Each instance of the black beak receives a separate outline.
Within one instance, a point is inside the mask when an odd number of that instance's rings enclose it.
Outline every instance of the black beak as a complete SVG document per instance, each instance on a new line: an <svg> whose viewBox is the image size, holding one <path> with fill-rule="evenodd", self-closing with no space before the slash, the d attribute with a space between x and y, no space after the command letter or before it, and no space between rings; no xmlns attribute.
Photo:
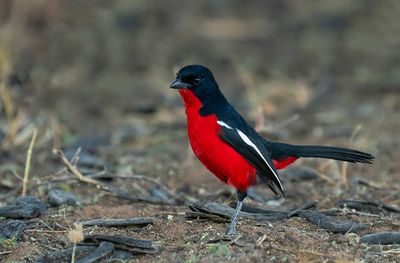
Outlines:
<svg viewBox="0 0 400 263"><path fill-rule="evenodd" d="M173 81L170 85L170 88L175 89L190 88L191 86L192 85L182 82L180 78L177 78L177 79Z"/></svg>

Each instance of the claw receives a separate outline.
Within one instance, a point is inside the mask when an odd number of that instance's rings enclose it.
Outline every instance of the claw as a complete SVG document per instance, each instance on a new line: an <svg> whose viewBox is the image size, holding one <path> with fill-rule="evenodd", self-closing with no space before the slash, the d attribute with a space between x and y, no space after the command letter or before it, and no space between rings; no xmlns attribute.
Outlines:
<svg viewBox="0 0 400 263"><path fill-rule="evenodd" d="M234 225L233 228L231 224L226 231L225 234L226 236L231 237L235 235L236 235L236 229Z"/></svg>

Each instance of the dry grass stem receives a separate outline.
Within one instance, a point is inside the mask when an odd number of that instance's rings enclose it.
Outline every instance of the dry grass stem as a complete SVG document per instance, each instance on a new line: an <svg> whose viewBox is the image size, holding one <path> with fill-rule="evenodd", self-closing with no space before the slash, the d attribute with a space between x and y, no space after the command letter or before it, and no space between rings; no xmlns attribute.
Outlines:
<svg viewBox="0 0 400 263"><path fill-rule="evenodd" d="M348 162L343 162L341 169L341 176L340 185L345 186L349 185L348 184L348 178L347 180L348 175L347 170L348 172ZM354 129L351 135L350 140L350 141L351 146L354 142L355 138L361 129L362 127L361 125L357 125Z"/></svg>
<svg viewBox="0 0 400 263"><path fill-rule="evenodd" d="M78 243L84 240L83 229L83 228L82 224L76 223L74 224L74 228L69 231L68 232L68 239L73 243Z"/></svg>
<svg viewBox="0 0 400 263"><path fill-rule="evenodd" d="M21 111L17 111L16 116L11 122L9 125L6 138L4 141L3 146L4 144L7 148L10 145L15 145L15 139L22 124L26 117L26 115Z"/></svg>
<svg viewBox="0 0 400 263"><path fill-rule="evenodd" d="M321 172L317 171L316 170L317 175L322 179L324 180L331 185L336 185L336 184L335 180L332 179L327 175Z"/></svg>
<svg viewBox="0 0 400 263"><path fill-rule="evenodd" d="M33 148L36 140L37 134L37 129L34 129L31 141L27 152L27 156L26 161L24 173L22 191L22 195L25 196L27 192L29 180L29 178L31 163Z"/></svg>
<svg viewBox="0 0 400 263"><path fill-rule="evenodd" d="M11 128L14 117L14 105L12 97L6 84L6 80L4 79L2 82L0 90L0 95L1 101L3 105L7 120L8 124L9 128L10 126Z"/></svg>
<svg viewBox="0 0 400 263"><path fill-rule="evenodd" d="M69 231L68 234L68 238L73 244L73 250L72 254L71 263L74 263L75 261L76 248L76 244L84 240L83 229L83 228L82 224L76 223L74 224L74 228Z"/></svg>

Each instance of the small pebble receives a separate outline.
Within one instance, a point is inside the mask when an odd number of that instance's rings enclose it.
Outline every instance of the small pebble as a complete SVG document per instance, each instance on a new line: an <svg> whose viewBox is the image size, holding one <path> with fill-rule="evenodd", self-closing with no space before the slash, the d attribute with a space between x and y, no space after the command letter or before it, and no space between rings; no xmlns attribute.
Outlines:
<svg viewBox="0 0 400 263"><path fill-rule="evenodd" d="M31 204L37 207L40 211L42 213L46 211L48 207L47 204L42 201L34 196L21 196L16 198L15 203L16 205L20 205Z"/></svg>
<svg viewBox="0 0 400 263"><path fill-rule="evenodd" d="M60 206L65 204L68 205L73 206L77 205L78 202L76 196L71 193L56 189L55 190L51 190L48 194L48 201L50 205L55 206Z"/></svg>
<svg viewBox="0 0 400 263"><path fill-rule="evenodd" d="M310 180L315 180L319 179L319 176L316 170L303 166L293 166L288 168L281 173L283 177L287 177L290 181L295 182L300 182Z"/></svg>
<svg viewBox="0 0 400 263"><path fill-rule="evenodd" d="M27 226L26 226L25 222L24 222L20 220L8 220L0 223L0 238L3 239L18 239L21 237L25 230Z"/></svg>
<svg viewBox="0 0 400 263"><path fill-rule="evenodd" d="M35 205L27 203L24 204L12 205L1 207L0 208L0 217L15 219L30 218L40 217L42 213L39 207Z"/></svg>
<svg viewBox="0 0 400 263"><path fill-rule="evenodd" d="M168 201L170 199L168 193L163 190L156 187L152 188L149 189L149 194L152 196L164 201Z"/></svg>

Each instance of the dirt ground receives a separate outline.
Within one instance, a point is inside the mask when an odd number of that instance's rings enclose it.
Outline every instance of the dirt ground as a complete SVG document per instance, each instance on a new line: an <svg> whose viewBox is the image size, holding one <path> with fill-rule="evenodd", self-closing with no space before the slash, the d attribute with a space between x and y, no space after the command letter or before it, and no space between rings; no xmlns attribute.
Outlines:
<svg viewBox="0 0 400 263"><path fill-rule="evenodd" d="M106 227L84 227L84 234L103 233L124 235L154 241L158 248L155 254L134 255L134 262L400 262L400 245L369 245L359 242L360 237L369 233L400 230L400 213L373 213L337 208L336 203L345 199L371 201L400 208L400 150L400 26L400 2L396 1L237 1L134 1L0 0L0 110L0 199L2 206L10 203L21 194L27 154L33 131L37 128L37 137L33 150L28 193L46 202L50 189L61 189L74 194L80 200L77 206L52 207L40 217L25 221L49 226L41 229L27 228L20 240L0 241L0 262L31 262L51 252L72 247L67 233L75 222L92 219L155 216L156 222L142 229ZM257 192L267 203L247 198L246 203L273 210L290 210L312 200L319 200L317 211L340 210L334 218L367 224L368 228L358 233L334 234L299 217L263 223L250 219L239 219L237 241L220 241L227 225L226 220L187 219L188 204L201 201L228 204L235 201L234 191L221 183L200 165L188 145L185 114L179 94L168 88L180 66L193 63L206 65L211 68L223 92L237 109L267 138L288 143L334 145L353 148L372 153L376 158L372 165L346 164L334 161L310 159L296 161L291 171L281 172L288 199L278 199L265 187L257 187ZM125 200L95 186L78 180L53 153L53 149L61 149L70 160L80 146L81 150L77 168L85 175L101 175L101 181L134 195L152 196L153 188L165 189L181 201L177 204L154 204L144 201ZM305 167L311 168L316 177L306 180L293 178L294 173ZM157 184L142 177L157 179Z"/></svg>

